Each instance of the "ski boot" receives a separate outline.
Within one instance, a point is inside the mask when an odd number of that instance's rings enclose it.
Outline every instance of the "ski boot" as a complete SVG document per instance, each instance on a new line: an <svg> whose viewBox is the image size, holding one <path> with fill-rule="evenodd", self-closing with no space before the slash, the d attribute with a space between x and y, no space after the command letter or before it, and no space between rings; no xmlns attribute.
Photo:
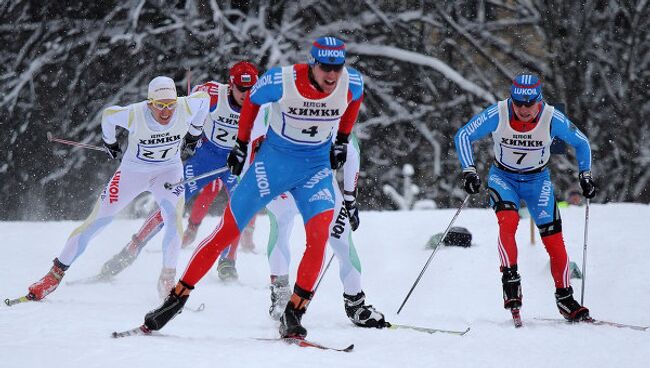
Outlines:
<svg viewBox="0 0 650 368"><path fill-rule="evenodd" d="M557 288L555 294L556 301L559 311L565 319L572 322L576 322L590 319L589 310L585 307L580 305L573 297L573 290L571 286L567 288Z"/></svg>
<svg viewBox="0 0 650 368"><path fill-rule="evenodd" d="M504 308L510 310L513 320L514 326L518 328L523 326L523 322L521 318L520 311L522 304L521 278L517 271L517 265L513 265L512 267L502 267L502 280L503 290Z"/></svg>
<svg viewBox="0 0 650 368"><path fill-rule="evenodd" d="M351 321L356 325L360 327L377 328L382 328L387 326L385 319L383 314L375 309L372 305L365 305L365 293L362 291L353 296L351 295L343 294L346 314Z"/></svg>
<svg viewBox="0 0 650 368"><path fill-rule="evenodd" d="M182 243L181 248L186 248L192 244L196 238L197 234L198 228L201 225L192 223L194 222L188 221L188 226L183 235Z"/></svg>
<svg viewBox="0 0 650 368"><path fill-rule="evenodd" d="M235 265L235 260L225 259L219 259L217 267L217 271L219 279L225 282L234 281L238 280L238 274Z"/></svg>
<svg viewBox="0 0 650 368"><path fill-rule="evenodd" d="M513 265L512 267L502 267L502 279L503 289L504 309L519 309L522 305L521 278L517 271L517 265Z"/></svg>
<svg viewBox="0 0 650 368"><path fill-rule="evenodd" d="M151 311L145 315L144 325L150 330L154 331L159 330L167 324L172 319L177 315L181 313L191 291L194 287L187 285L183 281L179 281L166 298L161 306L156 309Z"/></svg>
<svg viewBox="0 0 650 368"><path fill-rule="evenodd" d="M176 268L167 268L163 267L160 274L157 287L160 298L163 299L168 295L170 291L174 286L175 277L176 273Z"/></svg>
<svg viewBox="0 0 650 368"><path fill-rule="evenodd" d="M281 317L285 309L291 295L291 291L288 285L288 275L283 275L279 276L272 276L270 288L271 292L271 304L269 308L269 313L270 317L274 320L280 320Z"/></svg>
<svg viewBox="0 0 650 368"><path fill-rule="evenodd" d="M108 280L121 272L132 264L138 256L139 251L138 251L142 244L134 235L131 240L120 252L104 263L100 272L100 278L103 280Z"/></svg>
<svg viewBox="0 0 650 368"><path fill-rule="evenodd" d="M305 290L296 285L294 287L294 292L291 297L280 320L279 334L284 338L287 337L303 339L307 336L307 330L301 325L301 320L312 297L313 293Z"/></svg>
<svg viewBox="0 0 650 368"><path fill-rule="evenodd" d="M53 261L53 265L47 274L34 284L30 285L28 289L29 293L27 297L28 299L37 301L41 300L54 291L59 285L66 271L70 267L63 264L56 257Z"/></svg>

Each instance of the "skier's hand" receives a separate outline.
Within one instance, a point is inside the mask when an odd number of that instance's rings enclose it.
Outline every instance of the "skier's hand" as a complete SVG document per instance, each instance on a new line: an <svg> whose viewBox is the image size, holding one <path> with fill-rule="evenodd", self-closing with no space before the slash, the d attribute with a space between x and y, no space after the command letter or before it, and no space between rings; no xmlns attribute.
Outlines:
<svg viewBox="0 0 650 368"><path fill-rule="evenodd" d="M597 188L592 178L590 171L584 171L579 174L580 186L582 190L582 193L585 198L589 199L593 198L596 194Z"/></svg>
<svg viewBox="0 0 650 368"><path fill-rule="evenodd" d="M332 169L340 169L344 164L347 158L347 135L339 133L336 138L335 142L332 144L330 152L330 161Z"/></svg>
<svg viewBox="0 0 650 368"><path fill-rule="evenodd" d="M346 199L344 202L345 207L348 213L349 221L352 231L356 231L360 224L359 213L356 198L352 197L354 199L350 200Z"/></svg>
<svg viewBox="0 0 650 368"><path fill-rule="evenodd" d="M472 166L463 171L463 186L465 191L470 195L479 193L481 185L481 178L476 174L476 169Z"/></svg>
<svg viewBox="0 0 650 368"><path fill-rule="evenodd" d="M103 142L103 148L104 146L106 154L112 159L120 159L122 156L122 150L120 146L118 141L115 142L111 144L109 144L104 141Z"/></svg>
<svg viewBox="0 0 650 368"><path fill-rule="evenodd" d="M227 158L227 165L233 175L239 176L243 169L247 155L248 143L237 139L235 145L229 154Z"/></svg>
<svg viewBox="0 0 650 368"><path fill-rule="evenodd" d="M195 154L198 143L200 141L201 135L197 136L193 136L188 132L185 136L181 148L181 159L184 161L188 159Z"/></svg>

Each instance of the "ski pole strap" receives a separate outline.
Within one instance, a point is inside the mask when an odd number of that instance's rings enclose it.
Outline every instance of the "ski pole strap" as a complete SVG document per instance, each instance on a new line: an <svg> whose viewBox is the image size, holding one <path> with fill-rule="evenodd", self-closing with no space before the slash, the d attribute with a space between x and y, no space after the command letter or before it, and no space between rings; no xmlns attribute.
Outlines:
<svg viewBox="0 0 650 368"><path fill-rule="evenodd" d="M168 183L168 182L164 184L165 189L171 190L173 188L180 185L184 185L191 182L208 177L222 173L228 171L228 168L229 167L225 166L218 169L213 170L200 175L196 176L180 181L176 183Z"/></svg>

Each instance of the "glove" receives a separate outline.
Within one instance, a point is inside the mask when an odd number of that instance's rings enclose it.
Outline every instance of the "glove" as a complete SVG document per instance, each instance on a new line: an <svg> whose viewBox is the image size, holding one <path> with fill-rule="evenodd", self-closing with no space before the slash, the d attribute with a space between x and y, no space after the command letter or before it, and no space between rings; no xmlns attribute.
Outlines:
<svg viewBox="0 0 650 368"><path fill-rule="evenodd" d="M588 199L595 197L597 190L597 188L592 178L590 171L584 171L579 174L580 186L581 187L583 196Z"/></svg>
<svg viewBox="0 0 650 368"><path fill-rule="evenodd" d="M122 157L122 153L123 153L118 141L115 142L111 144L109 144L104 141L103 140L103 145L108 156L112 159L119 159Z"/></svg>
<svg viewBox="0 0 650 368"><path fill-rule="evenodd" d="M227 158L227 165L230 170L232 174L237 176L241 174L247 155L248 147L248 143L237 139L235 145L229 154Z"/></svg>
<svg viewBox="0 0 650 368"><path fill-rule="evenodd" d="M181 146L181 160L185 161L191 157L195 154L198 143L200 141L201 135L197 136L192 135L188 132L185 136L183 142Z"/></svg>
<svg viewBox="0 0 650 368"><path fill-rule="evenodd" d="M347 156L347 149L348 135L347 135L338 132L335 142L332 144L330 152L330 161L332 169L340 169L344 164L346 160Z"/></svg>
<svg viewBox="0 0 650 368"><path fill-rule="evenodd" d="M351 199L353 200L344 200L344 204L346 209L348 213L349 222L352 230L355 231L358 229L360 223L359 216L359 212L357 204L356 199Z"/></svg>
<svg viewBox="0 0 650 368"><path fill-rule="evenodd" d="M463 186L465 191L470 195L479 193L481 185L481 181L480 177L476 174L476 170L473 166L463 171Z"/></svg>

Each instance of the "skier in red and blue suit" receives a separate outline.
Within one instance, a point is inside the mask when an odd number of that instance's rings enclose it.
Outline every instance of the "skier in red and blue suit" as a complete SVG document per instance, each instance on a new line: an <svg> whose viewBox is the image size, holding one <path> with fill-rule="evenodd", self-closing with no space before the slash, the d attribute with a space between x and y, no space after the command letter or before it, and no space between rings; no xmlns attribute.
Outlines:
<svg viewBox="0 0 650 368"><path fill-rule="evenodd" d="M300 322L313 295L314 286L321 269L334 206L334 190L332 186L332 169L339 169L345 162L348 139L363 99L363 79L358 71L345 65L345 43L334 37L321 37L313 43L308 64L299 64L269 69L255 84L245 102L241 112L237 141L228 158L228 164L233 174L238 175L244 166L251 136L252 126L261 105L271 103L271 109L264 123L269 126L266 136L253 161L232 195L221 222L215 231L202 242L195 251L183 276L162 305L146 315L144 326L151 330L160 329L181 310L194 286L210 269L221 251L239 234L255 213L279 195L287 191L291 193L303 218L306 234L306 248L299 266L293 293L281 318L280 334L284 337L305 337L307 332ZM332 134L337 134L333 143Z"/></svg>
<svg viewBox="0 0 650 368"><path fill-rule="evenodd" d="M586 198L593 198L597 191L591 175L591 152L588 138L561 112L545 102L542 95L542 82L537 76L530 74L520 74L512 82L510 98L494 104L474 117L457 132L454 140L463 171L464 188L469 195L479 193L481 182L475 168L471 144L491 133L493 140L494 162L489 171L488 188L490 204L496 213L499 226L498 246L501 264L504 304L504 308L513 310L513 316L517 314L522 302L521 284L517 264L517 249L515 234L519 220L518 211L521 199L525 201L529 211L538 228L545 247L550 257L552 274L556 288L555 297L560 312L567 320L580 320L589 318L589 310L578 303L573 297L573 290L570 284L570 274L569 261L562 234L562 224L548 168L551 142L557 137L575 147L578 164L580 185Z"/></svg>

